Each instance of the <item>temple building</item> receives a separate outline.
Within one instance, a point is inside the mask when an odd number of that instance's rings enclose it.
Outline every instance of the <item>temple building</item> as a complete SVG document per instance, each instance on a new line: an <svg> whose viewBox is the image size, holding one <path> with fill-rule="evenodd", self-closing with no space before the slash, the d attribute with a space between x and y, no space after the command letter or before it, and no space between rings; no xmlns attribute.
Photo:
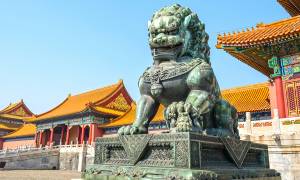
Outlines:
<svg viewBox="0 0 300 180"><path fill-rule="evenodd" d="M27 142L22 141L29 138L24 133L24 137L22 133L22 137L16 136L10 136L21 129L23 129L24 126L28 126L25 121L25 119L33 117L34 115L21 99L21 101L19 102L10 104L2 110L0 112L0 149L5 148L13 148L17 147L22 144ZM34 133L35 129L31 124L30 126L30 130L28 130ZM35 143L29 143L33 145Z"/></svg>
<svg viewBox="0 0 300 180"><path fill-rule="evenodd" d="M131 108L132 100L124 86L123 81L120 80L118 83L108 86L76 95L70 95L62 102L57 106L47 112L37 115L32 118L25 120L29 123L34 123L36 126L35 141L37 146L54 145L63 144L61 145L73 143L73 144L86 142L90 144L95 141L95 137L101 137L104 133L103 129L98 126L108 122L120 116L121 116Z"/></svg>
<svg viewBox="0 0 300 180"><path fill-rule="evenodd" d="M300 43L299 39L300 27L300 18L299 14L300 4L293 0L277 0L293 17L268 24L260 23L250 29L248 28L240 32L235 32L219 35L216 47L224 50L231 55L270 78L269 87L270 101L272 116L278 116L281 118L292 117L296 117L300 115L300 56Z"/></svg>
<svg viewBox="0 0 300 180"><path fill-rule="evenodd" d="M22 99L21 101L16 103L10 104L6 107L0 111L0 137L11 132L16 130L24 124L24 123L23 119L26 118L33 116L33 114L28 108L23 101Z"/></svg>

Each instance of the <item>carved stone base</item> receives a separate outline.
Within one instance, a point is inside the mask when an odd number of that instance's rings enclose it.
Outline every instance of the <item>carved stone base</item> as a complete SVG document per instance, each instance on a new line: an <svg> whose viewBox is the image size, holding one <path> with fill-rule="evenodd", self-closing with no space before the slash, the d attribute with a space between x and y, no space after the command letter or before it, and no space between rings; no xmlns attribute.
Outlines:
<svg viewBox="0 0 300 180"><path fill-rule="evenodd" d="M257 144L246 141L242 141L230 138L222 138L211 136L207 136L195 133L179 133L171 134L157 134L131 135L103 138L98 138L96 142L95 155L95 165L89 166L83 175L85 179L225 179L259 178L270 179L280 179L280 175L274 170L269 169L268 151L266 145Z"/></svg>

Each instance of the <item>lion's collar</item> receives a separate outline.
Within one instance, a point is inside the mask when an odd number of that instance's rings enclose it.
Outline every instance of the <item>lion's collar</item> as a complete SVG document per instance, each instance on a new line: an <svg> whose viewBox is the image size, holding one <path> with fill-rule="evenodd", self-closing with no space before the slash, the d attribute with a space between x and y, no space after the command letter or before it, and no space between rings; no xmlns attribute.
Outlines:
<svg viewBox="0 0 300 180"><path fill-rule="evenodd" d="M198 65L204 62L204 61L199 59L195 59L189 62L180 62L172 64L171 65L170 67L166 68L164 68L160 66L153 66L147 69L142 76L144 82L154 84L160 83L162 81L177 77L178 76L185 74L189 72L193 69Z"/></svg>

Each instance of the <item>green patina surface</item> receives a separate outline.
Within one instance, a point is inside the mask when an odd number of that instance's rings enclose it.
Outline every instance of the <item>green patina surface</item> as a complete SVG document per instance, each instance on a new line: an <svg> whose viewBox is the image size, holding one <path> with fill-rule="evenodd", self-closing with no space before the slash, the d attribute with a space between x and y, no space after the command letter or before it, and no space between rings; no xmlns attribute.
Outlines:
<svg viewBox="0 0 300 180"><path fill-rule="evenodd" d="M164 115L167 124L171 132L202 132L206 134L219 136L240 138L237 127L237 112L235 108L227 102L221 98L220 89L212 68L210 62L210 49L208 43L209 36L205 31L205 25L199 19L197 15L188 8L175 4L161 9L155 12L148 24L149 38L149 43L153 58L154 64L146 70L139 80L139 88L141 93L141 97L137 104L137 113L135 121L132 126L126 126L119 129L119 134L143 134L148 132L149 124L157 111L159 104L163 104L166 108Z"/></svg>

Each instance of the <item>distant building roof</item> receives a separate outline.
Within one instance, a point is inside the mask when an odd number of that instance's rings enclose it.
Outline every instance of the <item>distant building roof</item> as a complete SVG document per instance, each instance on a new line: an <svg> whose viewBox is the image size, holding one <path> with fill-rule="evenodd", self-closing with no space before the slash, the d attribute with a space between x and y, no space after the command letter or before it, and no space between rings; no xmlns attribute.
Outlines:
<svg viewBox="0 0 300 180"><path fill-rule="evenodd" d="M110 122L99 126L100 127L116 127L126 125L130 125L134 122L136 115L136 104L133 102L131 106L131 109L122 116L119 117L115 119ZM164 108L161 104L156 114L151 122L160 122L164 120L163 115Z"/></svg>
<svg viewBox="0 0 300 180"><path fill-rule="evenodd" d="M1 110L0 111L0 120L1 118L0 125L0 130L13 131L17 129L22 125L22 121L27 118L31 117L34 115L25 104L22 99L20 102L14 103L9 104L8 106ZM18 123L15 122L17 121Z"/></svg>
<svg viewBox="0 0 300 180"><path fill-rule="evenodd" d="M19 120L23 120L25 118L30 117L34 115L25 104L23 100L20 101L16 103L12 103L10 104L6 107L0 111L0 118L9 118L11 120L15 120L13 119Z"/></svg>
<svg viewBox="0 0 300 180"><path fill-rule="evenodd" d="M232 105L236 108L239 113L244 112L251 112L270 111L271 109L270 105L269 92L269 83L267 82L265 83L261 83L244 86L222 90L222 98L228 101Z"/></svg>
<svg viewBox="0 0 300 180"><path fill-rule="evenodd" d="M34 136L36 132L36 126L33 124L23 124L20 128L15 131L1 137L0 138L6 139L7 138L15 138L19 137Z"/></svg>
<svg viewBox="0 0 300 180"><path fill-rule="evenodd" d="M49 119L65 116L78 113L83 112L88 109L101 113L115 115L119 116L125 113L130 107L132 100L128 94L125 88L122 79L118 83L108 86L73 96L69 95L62 103L47 112L37 115L33 118L26 119L29 122L34 122Z"/></svg>

